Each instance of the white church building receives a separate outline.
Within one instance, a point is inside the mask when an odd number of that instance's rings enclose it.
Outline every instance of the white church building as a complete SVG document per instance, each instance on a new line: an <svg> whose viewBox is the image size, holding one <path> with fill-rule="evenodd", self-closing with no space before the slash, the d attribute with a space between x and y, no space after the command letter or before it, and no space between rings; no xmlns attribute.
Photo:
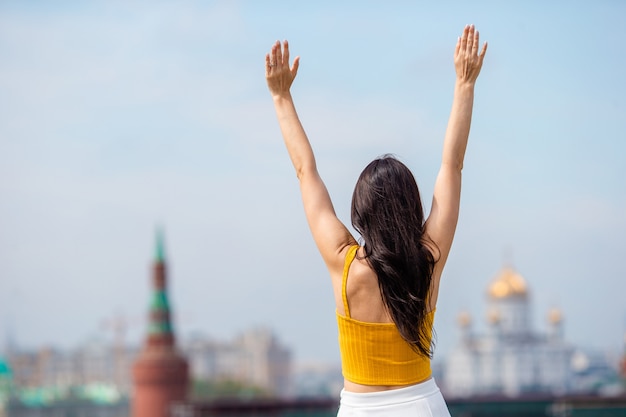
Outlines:
<svg viewBox="0 0 626 417"><path fill-rule="evenodd" d="M473 331L471 316L466 311L459 315L458 321L461 331L461 340L445 361L443 388L448 397L463 397L479 395L495 395L516 396L533 393L548 393L559 394L571 391L573 347L564 340L562 328L562 313L557 309L551 309L548 315L549 330L543 334L534 331L531 324L531 312L528 287L523 277L510 267L504 267L489 286L487 292L487 315L488 329L485 334L477 334Z"/></svg>

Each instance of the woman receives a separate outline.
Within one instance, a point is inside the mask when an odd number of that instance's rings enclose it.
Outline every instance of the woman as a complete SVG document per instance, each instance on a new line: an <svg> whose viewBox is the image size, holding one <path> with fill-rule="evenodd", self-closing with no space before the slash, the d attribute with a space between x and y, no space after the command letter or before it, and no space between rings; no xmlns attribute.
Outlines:
<svg viewBox="0 0 626 417"><path fill-rule="evenodd" d="M487 49L486 42L479 53L479 34L473 25L467 25L458 39L454 54L456 79L452 109L444 140L442 161L435 185L431 211L425 221L418 188L410 171L402 163L387 155L370 163L358 178L352 200L352 224L361 237L361 246L337 217L327 190L318 173L312 148L300 122L289 90L300 66L298 56L290 67L288 42L276 42L266 56L266 78L274 103L283 138L299 180L305 212L313 237L330 273L335 297L344 383L338 416L449 416L444 400L431 375L430 362L432 355L431 334L441 275L449 253L458 219L463 161L470 128L475 84Z"/></svg>

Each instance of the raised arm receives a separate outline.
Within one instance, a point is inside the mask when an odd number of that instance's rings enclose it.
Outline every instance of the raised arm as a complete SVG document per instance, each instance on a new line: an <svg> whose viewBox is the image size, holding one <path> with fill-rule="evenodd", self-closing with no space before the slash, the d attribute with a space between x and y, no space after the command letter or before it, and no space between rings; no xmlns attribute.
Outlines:
<svg viewBox="0 0 626 417"><path fill-rule="evenodd" d="M426 230L431 239L437 244L439 251L439 258L434 270L434 277L438 279L444 266L451 247L457 223L459 212L461 185L461 174L471 123L475 82L480 72L487 47L485 42L479 54L479 34L472 24L464 28L462 36L458 38L454 54L454 62L456 73L456 78L452 108L444 140L441 166L436 180L431 211L426 223Z"/></svg>
<svg viewBox="0 0 626 417"><path fill-rule="evenodd" d="M299 63L299 57L295 58L292 66L289 65L289 44L285 40L281 47L280 42L276 42L266 56L266 79L274 104L283 139L299 180L306 217L316 244L331 273L341 271L343 264L343 259L341 255L345 247L356 242L349 232L336 216L329 194L318 172L314 155L312 148L296 112L295 106L290 92L290 88L297 74Z"/></svg>

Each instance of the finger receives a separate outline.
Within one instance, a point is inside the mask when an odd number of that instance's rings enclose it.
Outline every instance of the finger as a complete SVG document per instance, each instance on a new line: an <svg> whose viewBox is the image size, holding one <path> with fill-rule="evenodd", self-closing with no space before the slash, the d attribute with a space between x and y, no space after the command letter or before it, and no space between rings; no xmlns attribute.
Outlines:
<svg viewBox="0 0 626 417"><path fill-rule="evenodd" d="M479 32L477 29L474 33L473 42L472 52L472 56L474 56L478 53L479 41Z"/></svg>
<svg viewBox="0 0 626 417"><path fill-rule="evenodd" d="M276 58L275 63L276 65L280 65L283 63L281 46L280 41L277 41L276 44Z"/></svg>
<svg viewBox="0 0 626 417"><path fill-rule="evenodd" d="M466 49L468 34L469 29L469 25L466 25L464 29L463 33L461 37L461 42L460 49L463 51L467 50Z"/></svg>
<svg viewBox="0 0 626 417"><path fill-rule="evenodd" d="M467 40L465 52L468 54L470 54L472 50L473 46L474 36L474 26L470 25L468 29L467 38Z"/></svg>
<svg viewBox="0 0 626 417"><path fill-rule="evenodd" d="M270 59L270 53L266 54L265 61L266 71L266 75L269 74L270 68L271 70Z"/></svg>
<svg viewBox="0 0 626 417"><path fill-rule="evenodd" d="M283 42L283 59L285 64L288 65L289 65L289 56L290 58L288 42L289 41L285 40Z"/></svg>
<svg viewBox="0 0 626 417"><path fill-rule="evenodd" d="M272 66L276 64L276 51L277 47L276 44L274 44L271 49L270 54L270 66Z"/></svg>
<svg viewBox="0 0 626 417"><path fill-rule="evenodd" d="M483 45L482 49L479 55L481 65L484 58L488 47L488 43L486 41Z"/></svg>
<svg viewBox="0 0 626 417"><path fill-rule="evenodd" d="M461 48L461 37L459 37L458 36L457 41L455 48L455 53L454 51L455 57L458 56L459 52Z"/></svg>
<svg viewBox="0 0 626 417"><path fill-rule="evenodd" d="M293 64L291 68L292 77L295 78L297 74L299 66L299 62L300 58L298 55L294 60Z"/></svg>

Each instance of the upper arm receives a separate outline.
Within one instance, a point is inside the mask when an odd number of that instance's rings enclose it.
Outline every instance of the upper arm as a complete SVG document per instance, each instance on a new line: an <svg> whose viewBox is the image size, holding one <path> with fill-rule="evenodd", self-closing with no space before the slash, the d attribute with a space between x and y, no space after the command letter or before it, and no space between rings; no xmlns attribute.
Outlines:
<svg viewBox="0 0 626 417"><path fill-rule="evenodd" d="M342 254L346 247L356 243L354 238L346 227L336 216L328 190L316 169L300 174L300 185L305 214L312 234L316 244L331 274L342 271L344 260Z"/></svg>
<svg viewBox="0 0 626 417"><path fill-rule="evenodd" d="M461 186L461 171L460 167L443 163L437 177L435 185L431 210L426 223L426 232L432 241L437 245L438 253L436 260L435 270L440 273L446 261L453 241L459 214Z"/></svg>

